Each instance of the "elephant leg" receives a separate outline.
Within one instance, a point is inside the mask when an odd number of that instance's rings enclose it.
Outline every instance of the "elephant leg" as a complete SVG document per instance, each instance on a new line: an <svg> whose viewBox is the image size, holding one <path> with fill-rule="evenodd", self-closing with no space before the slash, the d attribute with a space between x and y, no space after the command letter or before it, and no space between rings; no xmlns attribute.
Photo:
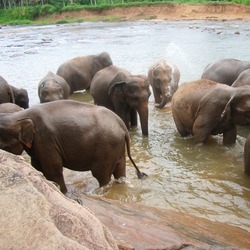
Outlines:
<svg viewBox="0 0 250 250"><path fill-rule="evenodd" d="M250 175L250 136L246 141L244 147L244 170L245 174Z"/></svg>
<svg viewBox="0 0 250 250"><path fill-rule="evenodd" d="M37 170L41 172L42 172L42 167L40 162L32 157L31 158L31 165Z"/></svg>
<svg viewBox="0 0 250 250"><path fill-rule="evenodd" d="M136 109L132 109L130 112L130 120L131 126L137 126L138 122L137 117L137 113Z"/></svg>
<svg viewBox="0 0 250 250"><path fill-rule="evenodd" d="M236 141L237 134L237 130L235 125L234 125L228 129L227 130L223 132L223 145L230 145L235 143Z"/></svg>
<svg viewBox="0 0 250 250"><path fill-rule="evenodd" d="M193 133L195 144L202 144L206 142L211 133L211 129L209 124L203 120L204 119L200 116L198 116L193 125Z"/></svg>
<svg viewBox="0 0 250 250"><path fill-rule="evenodd" d="M97 180L99 184L100 187L107 185L110 181L111 180L111 176L112 172L111 173L108 171L106 170L110 168L110 166L106 164L104 164L101 166L102 168L101 170L100 166L95 167L91 170L92 174Z"/></svg>
<svg viewBox="0 0 250 250"><path fill-rule="evenodd" d="M182 137L185 137L189 135L189 134L185 127L175 115L173 113L173 118L178 132L179 132Z"/></svg>
<svg viewBox="0 0 250 250"><path fill-rule="evenodd" d="M115 179L118 179L122 177L126 177L126 163L125 154L118 163L117 163L115 168L113 172L113 175Z"/></svg>

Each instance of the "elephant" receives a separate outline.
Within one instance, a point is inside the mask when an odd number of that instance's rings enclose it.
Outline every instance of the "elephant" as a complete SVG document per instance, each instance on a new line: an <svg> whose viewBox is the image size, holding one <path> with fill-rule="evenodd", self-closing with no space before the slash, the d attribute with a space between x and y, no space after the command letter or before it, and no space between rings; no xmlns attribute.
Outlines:
<svg viewBox="0 0 250 250"><path fill-rule="evenodd" d="M245 85L250 85L250 68L248 69L247 69L241 72L235 81L233 82L232 87L237 87Z"/></svg>
<svg viewBox="0 0 250 250"><path fill-rule="evenodd" d="M27 90L22 88L17 88L14 86L10 85L11 89L12 89L15 101L15 105L16 104L22 108L26 109L29 108L29 98Z"/></svg>
<svg viewBox="0 0 250 250"><path fill-rule="evenodd" d="M200 79L195 81L184 83L180 86L173 96L171 108L174 121L178 131L182 137L193 135L196 144L204 144L210 135L223 134L223 145L231 145L235 143L237 135L236 125L250 125L250 86L244 86L235 88L230 86L205 79Z"/></svg>
<svg viewBox="0 0 250 250"><path fill-rule="evenodd" d="M168 102L171 102L172 97L178 88L178 84L180 79L180 72L176 65L172 63L162 59L151 65L148 71L148 76L153 92L155 100L155 107L160 109L164 107Z"/></svg>
<svg viewBox="0 0 250 250"><path fill-rule="evenodd" d="M77 171L91 171L93 175L98 181L101 187L109 183L112 175L117 179L126 176L126 168L125 149L127 149L128 156L136 170L138 178L144 179L147 175L139 170L132 157L130 151L130 140L129 133L123 121L116 114L104 107L94 105L71 100L58 100L56 101L34 105L27 109L17 112L1 116L0 123L0 148L4 150L20 156L24 149L31 158L31 163L34 168L43 173L46 178L58 184L62 193L66 194L67 190L63 175L63 167Z"/></svg>
<svg viewBox="0 0 250 250"><path fill-rule="evenodd" d="M41 79L41 80L38 85L38 94L40 101L40 103L48 102L58 100L67 99L70 95L70 88L68 84L65 80L65 79L60 76L57 75L50 71L49 71L45 77Z"/></svg>
<svg viewBox="0 0 250 250"><path fill-rule="evenodd" d="M15 103L15 100L12 88L10 86L6 80L1 76L0 77L0 103L6 103L10 102L11 103Z"/></svg>
<svg viewBox="0 0 250 250"><path fill-rule="evenodd" d="M81 90L89 90L91 82L91 81L96 73L100 70L109 66L113 64L109 54L107 52L103 52L97 55L89 55L85 56L77 57L65 62L59 66L59 67L56 74L64 78L69 85L70 87L70 94L73 94L73 92Z"/></svg>
<svg viewBox="0 0 250 250"><path fill-rule="evenodd" d="M244 147L244 170L245 174L250 175L250 136L248 136L248 138L246 140Z"/></svg>
<svg viewBox="0 0 250 250"><path fill-rule="evenodd" d="M0 113L8 113L17 112L22 110L24 109L19 106L19 105L12 103L4 103L0 104Z"/></svg>
<svg viewBox="0 0 250 250"><path fill-rule="evenodd" d="M230 86L232 85L242 71L250 68L250 62L246 61L243 61L232 58L226 58L211 63L206 66L203 73L201 77L203 79L208 79L217 82L226 84Z"/></svg>
<svg viewBox="0 0 250 250"><path fill-rule="evenodd" d="M90 94L92 95L95 104L103 106L111 110L121 117L129 130L131 126L137 126L137 111L140 118L142 134L148 136L148 100L151 93L149 87L149 82L147 77L143 75L132 75L131 73L124 69L112 65L98 72L97 72L92 81L90 87Z"/></svg>

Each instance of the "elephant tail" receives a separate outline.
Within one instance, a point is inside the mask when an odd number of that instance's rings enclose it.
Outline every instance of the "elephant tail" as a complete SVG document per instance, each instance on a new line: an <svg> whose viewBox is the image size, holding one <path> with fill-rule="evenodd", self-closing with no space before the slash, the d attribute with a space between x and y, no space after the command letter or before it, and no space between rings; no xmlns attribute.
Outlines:
<svg viewBox="0 0 250 250"><path fill-rule="evenodd" d="M130 160L134 167L135 167L137 175L139 179L143 179L147 177L148 175L140 171L139 169L135 163L131 155L130 150L130 138L128 132L126 132L125 136L125 140L127 149L127 153Z"/></svg>

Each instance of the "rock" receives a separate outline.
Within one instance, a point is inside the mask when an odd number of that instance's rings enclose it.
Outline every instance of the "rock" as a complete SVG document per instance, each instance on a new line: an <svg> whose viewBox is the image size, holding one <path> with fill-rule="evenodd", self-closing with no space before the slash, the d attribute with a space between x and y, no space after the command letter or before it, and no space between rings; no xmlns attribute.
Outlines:
<svg viewBox="0 0 250 250"><path fill-rule="evenodd" d="M117 245L110 231L91 213L89 209L85 208L74 201L65 197L53 183L45 179L41 173L37 171L24 161L22 157L13 155L1 150L0 151L0 205L1 209L0 218L0 238L0 249L118 249Z"/></svg>

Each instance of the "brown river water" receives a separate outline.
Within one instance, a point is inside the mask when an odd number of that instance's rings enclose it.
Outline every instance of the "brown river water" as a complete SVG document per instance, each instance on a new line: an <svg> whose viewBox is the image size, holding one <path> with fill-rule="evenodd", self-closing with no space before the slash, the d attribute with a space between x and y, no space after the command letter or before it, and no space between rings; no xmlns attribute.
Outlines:
<svg viewBox="0 0 250 250"><path fill-rule="evenodd" d="M55 73L59 65L67 60L80 55L96 54L105 51L109 52L115 65L125 68L135 74L146 74L150 64L159 59L164 58L175 62L180 69L182 82L198 79L206 65L210 62L217 59L231 57L249 61L250 33L249 22L207 22L203 21L169 22L154 22L126 22L110 23L106 22L40 26L27 26L3 27L0 31L0 74L11 84L18 87L26 88L29 94L31 106L39 102L37 91L38 82L46 75L49 70ZM98 195L126 202L131 201L157 207L170 209L183 212L236 226L250 231L250 178L243 173L243 149L246 138L250 131L250 127L239 127L236 145L229 147L222 146L222 136L212 136L205 146L194 146L192 137L181 138L177 132L172 117L171 111L168 107L161 110L154 108L154 100L151 94L149 106L149 136L145 137L141 135L140 127L130 130L132 156L141 170L149 175L146 180L138 180L131 163L127 160L127 178L125 184L120 184L112 181L105 189L99 189L97 181L87 172L74 172L65 169L66 184L71 191L79 194ZM71 98L81 101L93 103L91 96L85 92L77 92Z"/></svg>

